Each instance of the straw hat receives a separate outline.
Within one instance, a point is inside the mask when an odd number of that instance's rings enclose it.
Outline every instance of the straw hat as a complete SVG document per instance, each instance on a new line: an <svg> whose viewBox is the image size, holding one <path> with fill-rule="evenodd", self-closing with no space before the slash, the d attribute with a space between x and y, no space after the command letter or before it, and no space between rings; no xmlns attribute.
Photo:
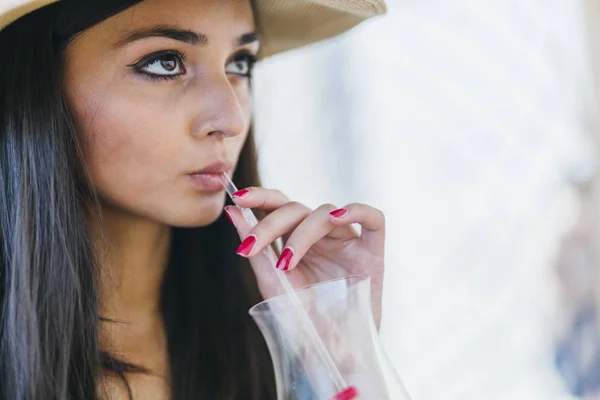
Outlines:
<svg viewBox="0 0 600 400"><path fill-rule="evenodd" d="M384 0L255 0L262 44L260 58L305 45L341 34L369 18L386 12L386 6ZM59 0L0 0L0 29L26 14L44 6Z"/></svg>

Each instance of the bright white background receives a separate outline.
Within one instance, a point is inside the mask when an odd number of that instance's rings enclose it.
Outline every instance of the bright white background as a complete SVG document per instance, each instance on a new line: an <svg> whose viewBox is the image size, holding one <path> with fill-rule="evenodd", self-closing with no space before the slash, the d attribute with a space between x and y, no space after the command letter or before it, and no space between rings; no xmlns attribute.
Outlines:
<svg viewBox="0 0 600 400"><path fill-rule="evenodd" d="M386 348L413 400L505 400L569 399L554 363L554 348L561 321L559 286L554 266L559 240L575 219L578 207L568 179L586 177L594 167L588 139L591 115L590 82L582 0L391 0L389 15L369 22L338 39L276 57L259 65L255 83L257 128L263 185L280 189L293 198L314 207L329 201L340 206L355 201L373 204L387 214L386 279L382 335Z"/></svg>

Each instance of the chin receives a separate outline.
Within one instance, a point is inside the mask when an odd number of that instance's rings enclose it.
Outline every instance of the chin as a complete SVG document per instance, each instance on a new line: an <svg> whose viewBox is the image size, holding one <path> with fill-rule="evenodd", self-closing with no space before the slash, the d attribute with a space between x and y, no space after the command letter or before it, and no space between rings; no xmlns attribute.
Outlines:
<svg viewBox="0 0 600 400"><path fill-rule="evenodd" d="M187 212L177 215L173 215L166 219L165 223L174 227L189 228L193 228L207 226L213 224L224 212L224 201L223 203L202 207L201 209L193 210L193 212Z"/></svg>

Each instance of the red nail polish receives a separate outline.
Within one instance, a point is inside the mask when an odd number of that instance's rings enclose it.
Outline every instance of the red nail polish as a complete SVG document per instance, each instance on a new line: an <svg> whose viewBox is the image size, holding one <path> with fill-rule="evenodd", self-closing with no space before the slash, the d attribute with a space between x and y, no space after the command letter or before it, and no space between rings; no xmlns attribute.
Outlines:
<svg viewBox="0 0 600 400"><path fill-rule="evenodd" d="M348 214L349 210L346 208L340 208L329 213L331 216L337 219L338 219Z"/></svg>
<svg viewBox="0 0 600 400"><path fill-rule="evenodd" d="M334 399L337 400L350 400L354 399L358 397L358 393L357 389L353 386L351 386L335 395Z"/></svg>
<svg viewBox="0 0 600 400"><path fill-rule="evenodd" d="M253 234L245 238L242 242L236 251L238 255L246 256L247 257L250 253L254 247L257 241L257 237Z"/></svg>
<svg viewBox="0 0 600 400"><path fill-rule="evenodd" d="M231 197L238 198L243 198L249 195L250 194L250 190L246 189L241 189L243 190L239 190L231 195L233 196Z"/></svg>
<svg viewBox="0 0 600 400"><path fill-rule="evenodd" d="M225 213L232 225L235 227L235 223L231 215L229 210L231 206L228 206L224 208Z"/></svg>
<svg viewBox="0 0 600 400"><path fill-rule="evenodd" d="M293 252L290 248L285 248L282 253L276 265L277 269L281 270L286 271L289 269L294 253Z"/></svg>

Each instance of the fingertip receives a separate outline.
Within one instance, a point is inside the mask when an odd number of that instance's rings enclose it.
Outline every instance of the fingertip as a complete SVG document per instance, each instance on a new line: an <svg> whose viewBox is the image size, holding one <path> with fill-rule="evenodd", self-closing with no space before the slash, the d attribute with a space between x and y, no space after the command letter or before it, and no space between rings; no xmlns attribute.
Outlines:
<svg viewBox="0 0 600 400"><path fill-rule="evenodd" d="M250 234L241 243L236 251L237 254L244 257L249 258L252 253L252 252L256 246L257 242L257 238L255 234Z"/></svg>
<svg viewBox="0 0 600 400"><path fill-rule="evenodd" d="M341 219L345 217L349 214L349 210L347 207L343 207L329 212L329 214L334 221L340 220Z"/></svg>
<svg viewBox="0 0 600 400"><path fill-rule="evenodd" d="M292 263L294 256L294 251L291 247L286 247L282 252L277 262L276 267L279 270L283 271L287 271L291 269L293 269L292 264Z"/></svg>
<svg viewBox="0 0 600 400"><path fill-rule="evenodd" d="M232 200L236 202L241 199L243 199L247 197L251 194L251 190L248 188L243 189L239 190L232 194Z"/></svg>

